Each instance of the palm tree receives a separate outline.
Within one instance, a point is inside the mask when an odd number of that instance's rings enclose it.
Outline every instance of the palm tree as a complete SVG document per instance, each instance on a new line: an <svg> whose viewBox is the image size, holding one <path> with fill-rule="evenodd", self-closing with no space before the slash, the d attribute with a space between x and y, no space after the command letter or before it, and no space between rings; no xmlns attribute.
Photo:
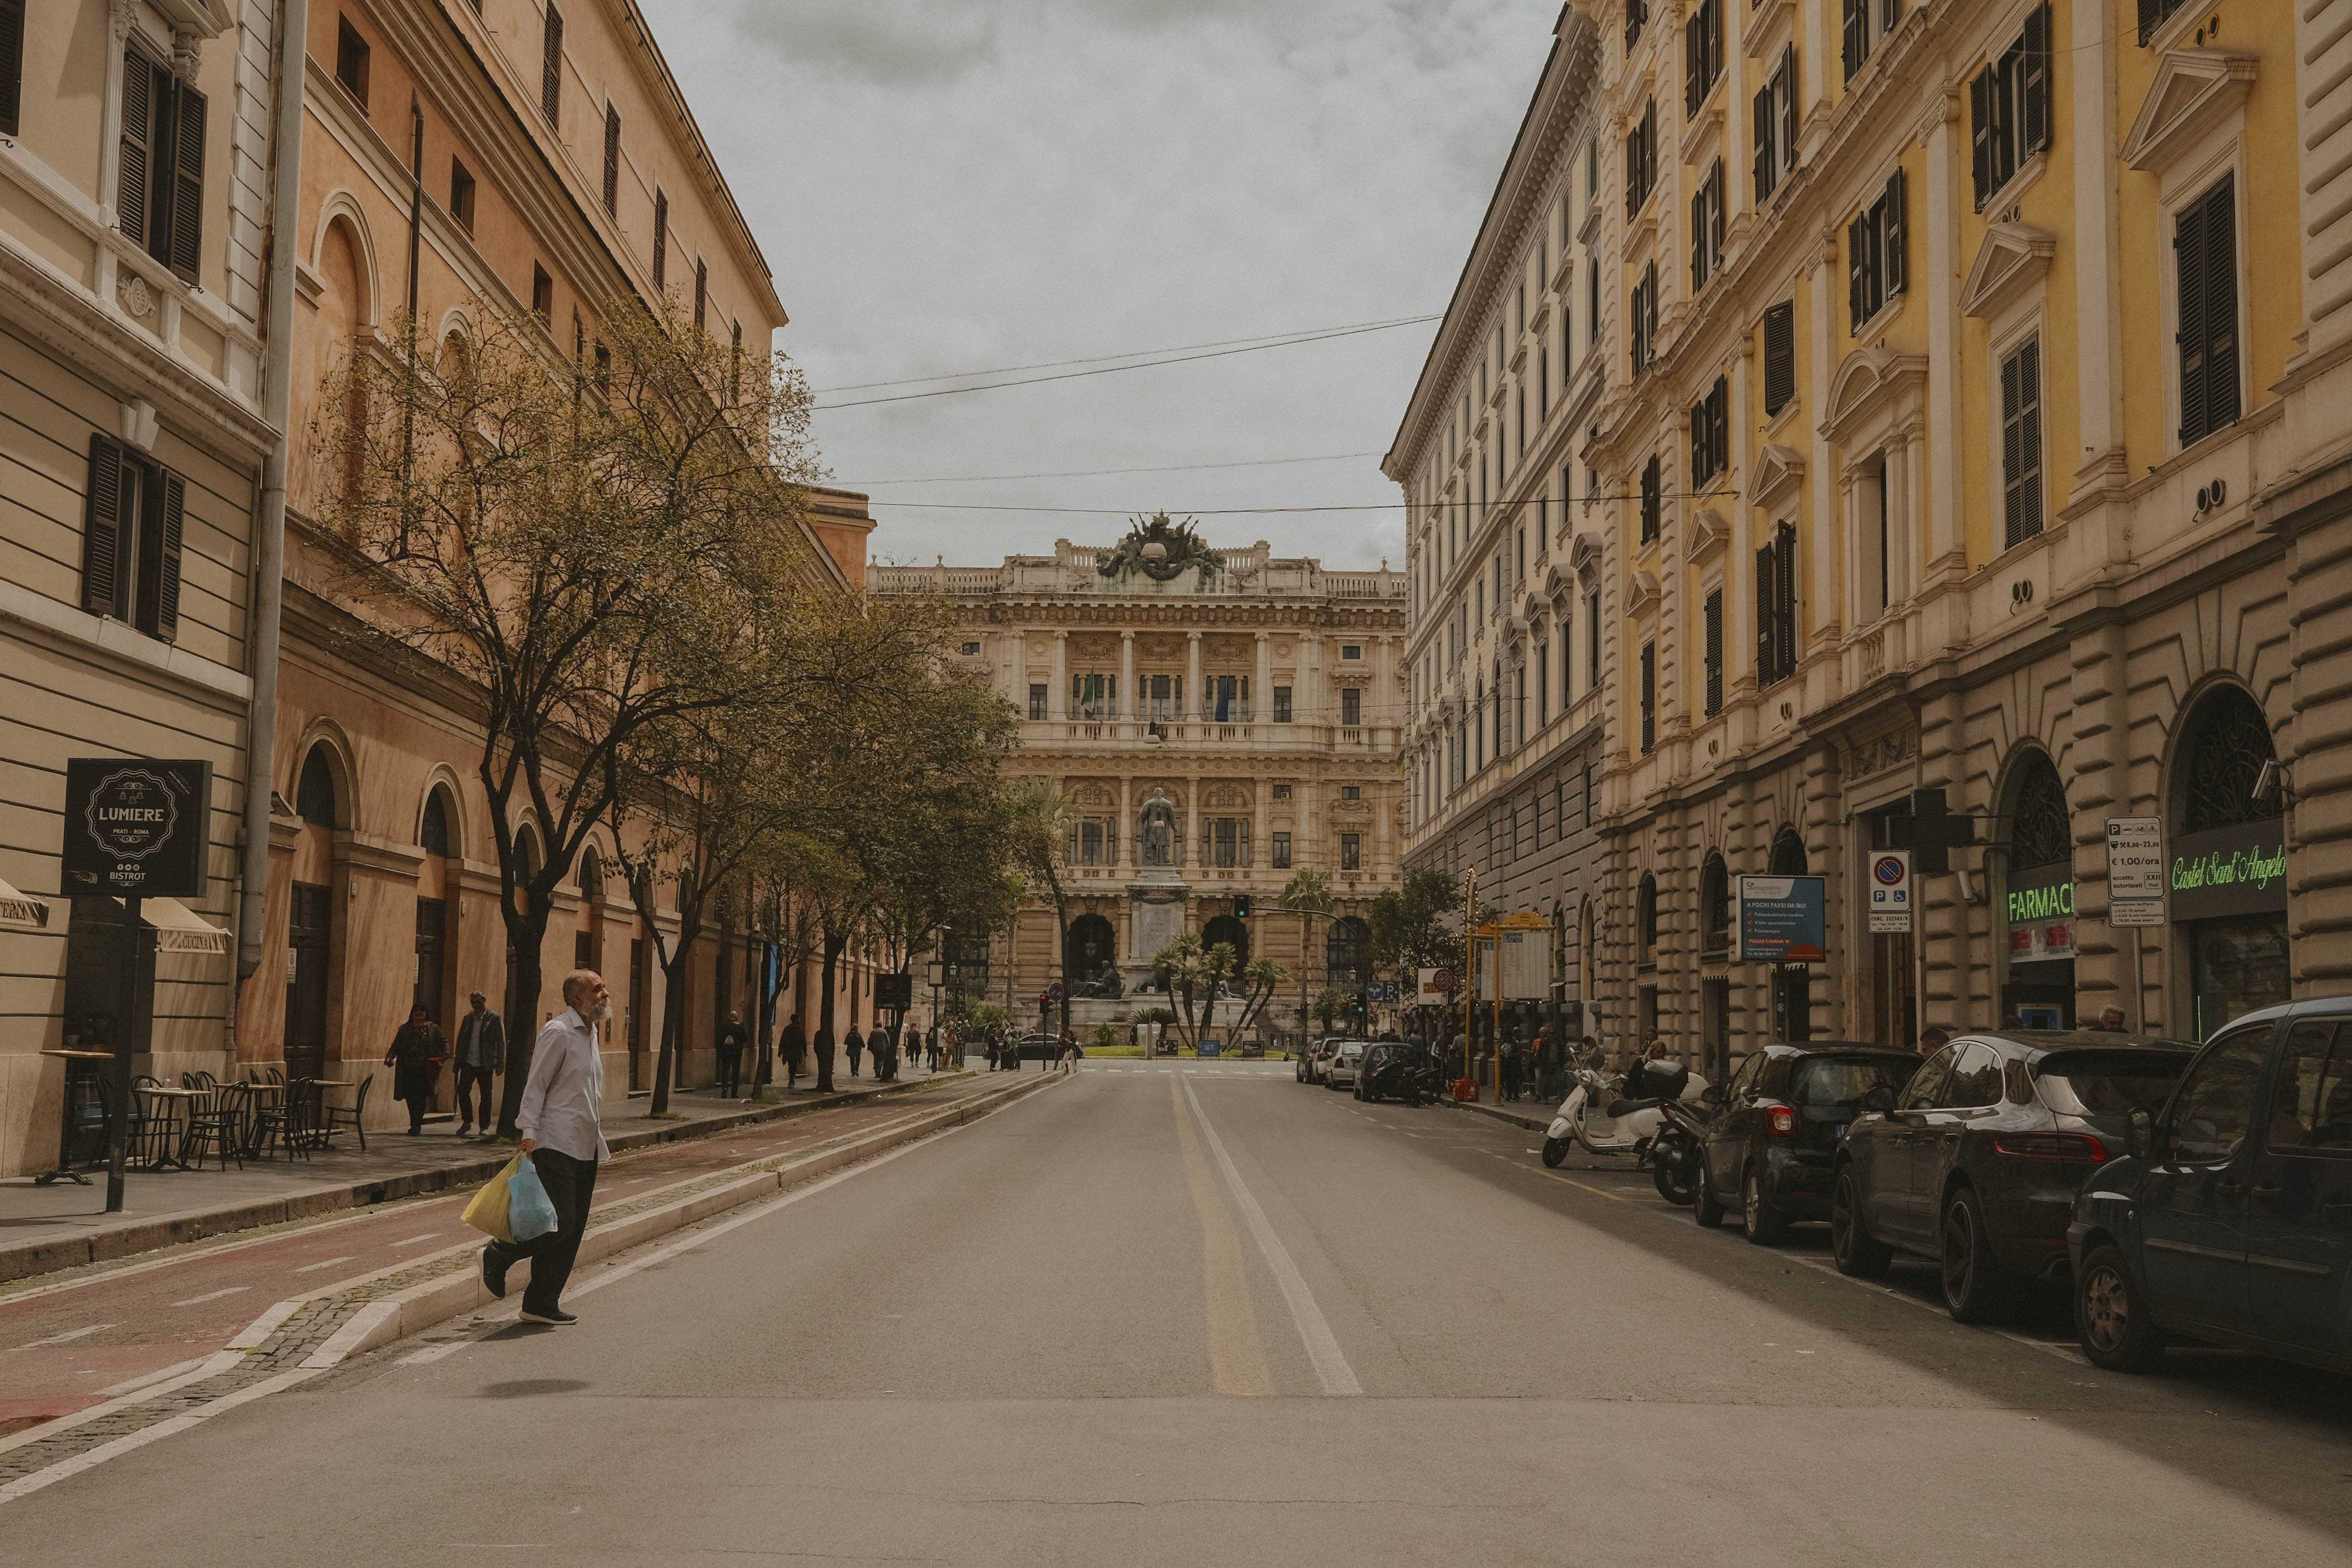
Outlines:
<svg viewBox="0 0 2352 1568"><path fill-rule="evenodd" d="M1014 862L1034 885L1043 886L1054 906L1058 931L1053 970L1062 982L1061 1026L1066 1033L1069 1026L1069 988L1063 968L1066 962L1068 929L1067 892L1061 876L1067 828L1073 809L1071 802L1050 780L1032 778L1012 784L1010 806Z"/></svg>

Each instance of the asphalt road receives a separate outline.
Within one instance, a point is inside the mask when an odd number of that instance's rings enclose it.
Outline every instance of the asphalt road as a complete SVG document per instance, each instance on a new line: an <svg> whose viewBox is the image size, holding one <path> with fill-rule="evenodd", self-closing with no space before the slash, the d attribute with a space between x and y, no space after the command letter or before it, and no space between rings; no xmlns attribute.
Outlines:
<svg viewBox="0 0 2352 1568"><path fill-rule="evenodd" d="M575 1282L576 1329L467 1326L393 1348L0 1505L9 1560L261 1564L735 1563L749 1561L1133 1563L2341 1563L2352 1559L2352 1384L2220 1352L2178 1353L2150 1379L2096 1373L2066 1349L2063 1320L2043 1310L1996 1331L1950 1324L1913 1271L1879 1289L1837 1278L1813 1239L1779 1252L1699 1229L1627 1171L1542 1171L1529 1133L1445 1109L1370 1108L1292 1081L1287 1065L1104 1063L971 1125L621 1258Z"/></svg>

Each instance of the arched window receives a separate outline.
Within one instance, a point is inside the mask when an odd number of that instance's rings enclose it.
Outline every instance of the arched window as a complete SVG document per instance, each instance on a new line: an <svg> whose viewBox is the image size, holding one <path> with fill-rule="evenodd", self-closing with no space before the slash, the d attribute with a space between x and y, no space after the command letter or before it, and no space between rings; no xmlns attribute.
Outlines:
<svg viewBox="0 0 2352 1568"><path fill-rule="evenodd" d="M2063 787L2054 765L2046 753L2036 750L2021 762L2013 784L2009 862L2011 876L2055 865L2071 865L2073 851L2071 819Z"/></svg>
<svg viewBox="0 0 2352 1568"><path fill-rule="evenodd" d="M1065 953L1065 975L1072 984L1092 981L1115 962L1116 934L1108 920L1098 914L1086 912L1070 922Z"/></svg>
<svg viewBox="0 0 2352 1568"><path fill-rule="evenodd" d="M1770 857L1769 872L1775 876L1795 876L1809 874L1808 855L1802 839L1792 827L1784 827L1775 838Z"/></svg>
<svg viewBox="0 0 2352 1568"><path fill-rule="evenodd" d="M2264 765L2275 761L2276 754L2268 721L2253 698L2240 687L2221 685L2209 693L2192 711L2189 737L2176 766L2180 770L2181 831L2192 834L2270 820L2282 816L2283 792L2274 792L2257 801L2254 791Z"/></svg>
<svg viewBox="0 0 2352 1568"><path fill-rule="evenodd" d="M1246 923L1230 913L1213 918L1204 928L1202 939L1204 948L1223 943L1231 947L1234 953L1234 972L1236 977L1250 960L1250 937Z"/></svg>
<svg viewBox="0 0 2352 1568"><path fill-rule="evenodd" d="M603 891L603 868L601 857L593 843L583 848L579 864L579 889L583 899L592 901L601 898Z"/></svg>
<svg viewBox="0 0 2352 1568"><path fill-rule="evenodd" d="M1727 867L1720 853L1710 852L1704 859L1700 881L1701 932L1702 952L1712 953L1721 952L1728 947L1731 916Z"/></svg>
<svg viewBox="0 0 2352 1568"><path fill-rule="evenodd" d="M1636 889L1635 921L1640 951L1639 963L1645 967L1655 965L1659 933L1656 882L1654 876L1645 873Z"/></svg>
<svg viewBox="0 0 2352 1568"><path fill-rule="evenodd" d="M307 825L332 829L339 825L335 782L328 745L316 742L306 755L297 784L296 813Z"/></svg>
<svg viewBox="0 0 2352 1568"><path fill-rule="evenodd" d="M1327 940L1327 978L1328 984L1345 990L1360 989L1369 983L1369 929L1364 921L1352 915L1333 921Z"/></svg>
<svg viewBox="0 0 2352 1568"><path fill-rule="evenodd" d="M436 787L429 793L421 819L419 837L420 846L428 855L447 858L457 853L446 789Z"/></svg>

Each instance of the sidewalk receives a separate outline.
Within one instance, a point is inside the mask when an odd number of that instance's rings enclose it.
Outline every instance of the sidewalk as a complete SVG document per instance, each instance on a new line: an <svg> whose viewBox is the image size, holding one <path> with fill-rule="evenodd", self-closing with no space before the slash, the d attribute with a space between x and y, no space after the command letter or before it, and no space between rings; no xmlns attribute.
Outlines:
<svg viewBox="0 0 2352 1568"><path fill-rule="evenodd" d="M250 1161L222 1173L215 1163L199 1172L131 1173L126 1179L126 1212L105 1215L105 1173L89 1170L90 1186L35 1186L32 1177L0 1180L0 1284L185 1242L457 1187L478 1187L512 1156L510 1145L455 1138L453 1116L429 1119L424 1134L412 1139L400 1131L370 1131L365 1152L349 1133L310 1161ZM614 1152L692 1138L908 1090L930 1079L929 1075L908 1068L898 1084L880 1085L840 1072L828 1096L803 1086L773 1106L719 1099L706 1089L672 1092L669 1121L654 1121L646 1114L649 1100L636 1097L607 1107L605 1131Z"/></svg>

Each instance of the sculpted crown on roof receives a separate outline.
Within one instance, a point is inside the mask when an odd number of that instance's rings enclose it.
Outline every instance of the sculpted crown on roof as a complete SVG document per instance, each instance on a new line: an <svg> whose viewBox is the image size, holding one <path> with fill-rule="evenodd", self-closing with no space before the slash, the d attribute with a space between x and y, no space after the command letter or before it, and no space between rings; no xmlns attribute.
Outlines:
<svg viewBox="0 0 2352 1568"><path fill-rule="evenodd" d="M1127 535L1112 552L1097 559L1097 571L1103 578L1118 580L1138 571L1157 583L1171 583L1189 568L1199 570L1201 588L1208 587L1212 576L1223 567L1223 556L1205 543L1196 532L1197 519L1175 523L1164 510L1149 518L1135 518Z"/></svg>

